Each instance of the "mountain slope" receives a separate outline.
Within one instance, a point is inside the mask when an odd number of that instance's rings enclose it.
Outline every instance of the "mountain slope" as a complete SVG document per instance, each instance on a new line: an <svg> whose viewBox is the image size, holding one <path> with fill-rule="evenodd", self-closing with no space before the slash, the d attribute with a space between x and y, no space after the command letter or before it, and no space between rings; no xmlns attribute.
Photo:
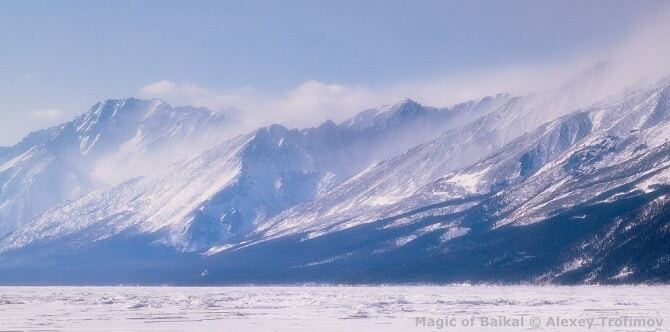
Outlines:
<svg viewBox="0 0 670 332"><path fill-rule="evenodd" d="M6 234L58 202L74 199L95 189L150 172L156 168L176 161L222 140L230 124L224 116L204 109L186 107L174 108L160 101L146 101L134 99L107 100L95 105L87 112L70 122L31 134L13 147L5 148L0 160L0 234Z"/></svg>
<svg viewBox="0 0 670 332"><path fill-rule="evenodd" d="M666 79L654 84L639 86L610 101L546 124L514 141L499 151L473 165L462 169L427 186L408 199L385 210L385 218L364 215L357 220L291 229L291 234L299 234L299 240L290 246L315 248L321 243L366 229L371 234L356 236L358 245L331 250L328 255L307 262L307 266L326 265L323 269L350 269L352 274L340 276L350 280L361 278L377 281L455 281L480 280L550 282L597 282L614 283L630 281L667 280L669 266L666 251L670 229L667 225L667 209L670 190L670 145L667 141L670 123L668 97L670 81ZM272 245L289 236L262 239L258 246Z"/></svg>
<svg viewBox="0 0 670 332"><path fill-rule="evenodd" d="M509 96L500 96L441 110L424 107L410 100L404 100L396 104L365 112L339 125L329 121L318 127L302 130L290 130L278 125L260 129L251 134L236 138L193 159L177 164L165 171L90 194L78 200L59 205L46 212L29 225L17 231L2 241L9 247L14 248L36 240L70 235L91 227L96 234L83 233L78 235L83 242L88 238L104 238L129 229L139 232L160 232L165 234L163 241L184 250L200 250L244 237L257 223L273 216L290 207L317 197L335 185L376 161L387 158L421 142L434 137L460 119L488 111L497 99L506 100Z"/></svg>
<svg viewBox="0 0 670 332"><path fill-rule="evenodd" d="M322 224L299 224L280 234L265 233L265 237L223 249L206 260L209 276L202 282L241 282L256 275L273 275L275 280L342 282L462 282L471 281L581 283L667 282L670 269L669 249L668 205L670 194L670 144L666 141L670 128L668 96L670 81L666 79L656 83L638 85L589 109L562 117L520 137L486 158L428 185L410 197L385 209L383 218L373 214ZM254 257L262 267L254 268L244 264L244 258ZM276 253L265 259L261 257L266 253Z"/></svg>
<svg viewBox="0 0 670 332"><path fill-rule="evenodd" d="M311 225L323 224L325 228L329 224L346 221L361 216L367 220L383 217L392 205L410 197L421 188L459 168L465 167L498 150L513 140L548 121L573 112L591 102L593 95L601 95L597 92L607 86L611 73L609 63L599 63L557 88L542 93L505 99L493 104L493 110L483 114L474 120L448 130L435 139L420 145L403 154L384 161L367 169L348 180L318 199L292 209L260 226L259 232L269 236L290 230L294 227L303 229Z"/></svg>

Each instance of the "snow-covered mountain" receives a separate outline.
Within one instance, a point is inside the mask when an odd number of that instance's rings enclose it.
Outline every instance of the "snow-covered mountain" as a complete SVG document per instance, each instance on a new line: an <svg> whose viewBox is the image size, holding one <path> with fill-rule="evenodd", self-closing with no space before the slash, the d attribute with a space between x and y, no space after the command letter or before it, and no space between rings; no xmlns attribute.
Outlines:
<svg viewBox="0 0 670 332"><path fill-rule="evenodd" d="M492 110L471 121L448 130L435 139L420 145L402 154L373 166L351 178L319 199L295 208L270 221L258 230L269 234L273 234L297 227L301 229L317 224L329 225L341 221L359 222L355 219L373 220L388 214L388 207L412 196L419 189L457 169L467 166L496 151L511 141L547 122L586 106L591 102L594 95L599 96L610 78L610 63L600 63L555 89L520 97L495 98L489 101ZM467 195L476 184L478 178L474 175L454 178L464 184L457 196Z"/></svg>
<svg viewBox="0 0 670 332"><path fill-rule="evenodd" d="M61 201L75 199L98 188L152 172L157 169L225 140L230 123L225 116L202 108L174 107L158 100L148 101L133 99L109 100L94 105L90 110L68 123L33 133L14 146L3 149L0 155L0 234L4 235Z"/></svg>
<svg viewBox="0 0 670 332"><path fill-rule="evenodd" d="M328 121L318 127L299 130L275 125L212 144L209 148L154 172L135 178L117 166L143 159L135 151L157 151L142 135L115 136L102 129L103 135L79 134L75 153L65 154L69 159L96 156L82 172L97 190L70 201L61 200L0 240L0 283L22 283L265 283L314 281L335 282L460 282L464 281L545 282L608 282L667 281L670 274L669 242L670 198L670 79L634 81L624 90L606 94L612 76L608 63L602 63L549 91L523 96L502 94L442 109L428 108L409 100L363 112L339 124ZM17 146L0 150L3 165L13 167L36 141L53 141L60 135L57 128L33 134ZM120 170L119 180L100 185L93 175L105 176L111 170ZM87 120L77 121L75 128L89 128Z"/></svg>
<svg viewBox="0 0 670 332"><path fill-rule="evenodd" d="M410 100L402 100L396 104L366 111L338 125L329 121L316 128L292 131L277 124L230 140L209 151L152 175L99 190L74 201L59 204L46 212L29 225L16 231L3 241L14 247L42 238L66 236L91 227L93 234L86 233L84 237L103 238L131 228L141 232L161 232L166 234L164 241L185 250L196 250L223 243L231 238L245 236L259 222L274 216L285 209L320 196L335 185L373 163L390 157L433 137L463 119L485 113L495 104L490 97L479 101L458 105L452 109L436 109L424 107ZM132 153L139 151L133 137L110 157L106 157L102 161L132 159L133 155L126 153L126 145ZM505 94L493 99L508 99Z"/></svg>
<svg viewBox="0 0 670 332"><path fill-rule="evenodd" d="M225 247L211 258L211 272L221 280L239 282L243 279L221 277L219 273L245 267L236 258L255 257L263 252L290 250L292 255L273 255L275 261L263 260L264 272L285 273L287 266L295 272L287 279L359 282L455 282L472 281L585 282L612 283L668 280L670 231L670 144L667 140L670 132L670 78L654 82L638 82L623 92L539 126L468 166L455 169L445 176L429 183L406 198L378 209L358 209L358 215L345 210L345 218L338 216L339 210L323 218L292 210L260 228L257 237L239 245Z"/></svg>
<svg viewBox="0 0 670 332"><path fill-rule="evenodd" d="M481 280L552 282L618 282L667 279L669 266L667 249L670 238L668 194L670 190L670 98L670 78L658 82L637 84L618 95L540 126L472 165L454 171L422 188L406 199L384 209L384 215L362 215L342 220L331 218L329 223L301 224L290 232L303 236L301 242L326 242L333 237L362 229L375 229L375 235L360 241L369 245L364 249L348 247L346 252L331 253L332 257L306 263L331 264L361 264L362 259L378 264L366 277L375 280L394 281L387 275L380 274L382 270L395 271L397 280L437 280L448 281ZM272 234L270 242L276 241L277 235ZM443 267L431 271L437 263Z"/></svg>

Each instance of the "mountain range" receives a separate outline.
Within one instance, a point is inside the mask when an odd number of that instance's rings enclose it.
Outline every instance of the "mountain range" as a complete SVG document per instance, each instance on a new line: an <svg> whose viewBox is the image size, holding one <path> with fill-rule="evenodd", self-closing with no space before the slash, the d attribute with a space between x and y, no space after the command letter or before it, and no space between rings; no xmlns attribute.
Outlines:
<svg viewBox="0 0 670 332"><path fill-rule="evenodd" d="M338 124L328 120L316 128L295 129L274 125L239 134L234 116L197 107L173 107L160 100L121 99L101 102L69 123L32 133L16 145L0 149L0 284L131 284L362 283L442 283L465 282L536 283L619 283L666 282L670 277L670 78L643 78L613 91L611 82L617 78L611 64L604 61L549 90L520 96L503 93L443 108L427 107L408 99L360 113Z"/></svg>

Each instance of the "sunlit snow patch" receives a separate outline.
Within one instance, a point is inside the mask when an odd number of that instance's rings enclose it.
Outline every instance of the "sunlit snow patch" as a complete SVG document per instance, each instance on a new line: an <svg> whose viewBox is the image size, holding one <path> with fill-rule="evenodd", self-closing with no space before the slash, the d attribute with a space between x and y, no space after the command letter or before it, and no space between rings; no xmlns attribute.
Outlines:
<svg viewBox="0 0 670 332"><path fill-rule="evenodd" d="M475 193L483 177L485 176L488 169L481 170L483 171L472 173L459 173L448 176L445 182L456 185L466 190L471 193Z"/></svg>

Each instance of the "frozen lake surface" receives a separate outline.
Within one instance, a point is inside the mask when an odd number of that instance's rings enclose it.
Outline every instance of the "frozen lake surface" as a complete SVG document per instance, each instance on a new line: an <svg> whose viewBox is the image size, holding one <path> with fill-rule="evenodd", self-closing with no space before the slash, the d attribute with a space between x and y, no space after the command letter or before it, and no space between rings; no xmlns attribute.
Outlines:
<svg viewBox="0 0 670 332"><path fill-rule="evenodd" d="M0 331L224 331L434 331L506 331L529 330L560 331L668 331L670 326L670 286L631 286L609 287L590 286L568 287L493 286L393 286L389 287L223 287L201 288L153 287L0 287Z"/></svg>

